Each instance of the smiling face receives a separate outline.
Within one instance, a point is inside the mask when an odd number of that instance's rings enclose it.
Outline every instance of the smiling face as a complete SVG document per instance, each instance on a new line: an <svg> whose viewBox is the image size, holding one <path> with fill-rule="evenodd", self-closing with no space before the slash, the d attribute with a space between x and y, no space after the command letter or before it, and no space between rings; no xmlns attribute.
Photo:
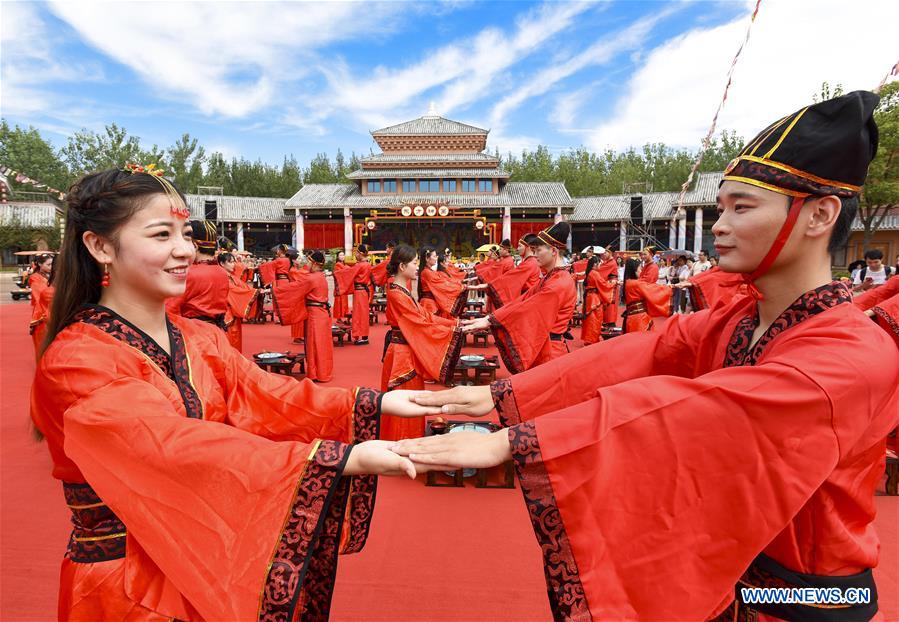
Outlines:
<svg viewBox="0 0 899 622"><path fill-rule="evenodd" d="M103 240L93 248L86 238L92 233L85 233L85 243L99 263L109 265L110 281L107 293L121 299L149 302L161 302L168 298L184 294L188 270L195 256L191 224L186 220L172 214L170 200L163 194L155 194L148 199L118 231L116 244L109 240Z"/></svg>

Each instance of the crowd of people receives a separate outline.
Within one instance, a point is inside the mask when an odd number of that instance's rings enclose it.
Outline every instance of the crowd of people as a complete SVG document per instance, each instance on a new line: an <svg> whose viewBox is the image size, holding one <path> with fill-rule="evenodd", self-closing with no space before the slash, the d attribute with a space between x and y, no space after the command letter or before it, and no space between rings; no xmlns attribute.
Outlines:
<svg viewBox="0 0 899 622"><path fill-rule="evenodd" d="M86 175L69 190L65 241L58 257L44 259L31 276L34 339L38 364L32 391L32 420L46 443L75 526L61 573L61 619L327 619L338 554L359 551L368 536L378 477L513 462L543 554L548 592L555 619L748 619L759 614L798 620L807 604L777 607L746 603L734 585L872 587L878 549L872 493L883 471L887 437L899 419L899 278L871 251L850 286L832 279L830 256L846 240L868 164L877 146L873 94L857 92L805 108L765 128L729 166L719 190L716 257L666 256L649 246L633 257L596 246L566 258L570 227L565 221L499 244L476 265L456 261L444 250L392 242L383 261L373 265L367 245L353 247L352 258L281 245L264 261L234 250L210 222L189 220L184 197L165 177L148 168L111 169ZM380 389L321 386L333 378L333 323L345 321L356 347L369 346L371 306L380 290L386 298L387 337L370 358L382 367ZM305 349L306 379L266 373L242 354L242 322L263 320L270 299L272 314ZM467 333L490 334L511 377L480 387L427 391L426 382L449 383ZM504 428L492 434L460 433L425 437L425 417L452 414L484 416L495 409ZM852 604L852 614L864 620L876 613L876 602ZM578 322L585 348L568 347ZM868 374L873 359L885 373Z"/></svg>

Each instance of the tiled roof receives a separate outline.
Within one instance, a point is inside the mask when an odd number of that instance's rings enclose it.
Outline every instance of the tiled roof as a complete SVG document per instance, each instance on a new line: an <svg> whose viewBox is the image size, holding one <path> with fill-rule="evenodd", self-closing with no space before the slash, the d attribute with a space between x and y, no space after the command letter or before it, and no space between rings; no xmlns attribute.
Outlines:
<svg viewBox="0 0 899 622"><path fill-rule="evenodd" d="M361 164L398 164L402 163L417 164L430 162L445 163L482 163L487 164L498 163L498 159L493 155L482 153L453 153L431 154L397 154L390 153L386 154L378 154L361 158Z"/></svg>
<svg viewBox="0 0 899 622"><path fill-rule="evenodd" d="M27 228L41 228L56 227L57 223L56 219L58 212L54 204L50 203L9 203L0 205L0 226L10 226L14 225Z"/></svg>
<svg viewBox="0 0 899 622"><path fill-rule="evenodd" d="M893 230L891 231L899 230L899 212L886 215L878 230L883 231ZM854 222L853 221L852 230L855 231L864 231L864 226L860 219L857 216Z"/></svg>
<svg viewBox="0 0 899 622"><path fill-rule="evenodd" d="M569 221L580 222L615 221L629 218L630 201L631 195L616 195L574 198L576 207ZM684 205L690 207L716 205L717 190L723 174L719 172L700 173L693 189L685 194ZM658 192L642 194L645 220L671 220L678 203L679 192Z"/></svg>
<svg viewBox="0 0 899 622"><path fill-rule="evenodd" d="M482 168L428 168L406 169L359 169L347 175L347 179L412 178L460 178L464 177L475 178L507 178L511 175L503 169L484 167Z"/></svg>
<svg viewBox="0 0 899 622"><path fill-rule="evenodd" d="M373 136L424 135L488 135L487 130L434 115L427 115L416 119L379 129L371 132Z"/></svg>
<svg viewBox="0 0 899 622"><path fill-rule="evenodd" d="M570 209L575 205L562 182L512 182L506 184L498 194L461 193L457 194L426 193L422 194L412 193L386 194L363 196L356 184L314 184L306 185L287 201L286 208L292 209L336 208L353 207L375 208L404 203L420 203L443 202L454 206L475 208L480 207L550 208L559 207Z"/></svg>
<svg viewBox="0 0 899 622"><path fill-rule="evenodd" d="M205 201L210 200L218 201L218 220L233 222L293 222L293 215L285 215L284 208L287 198L243 197L211 195L192 195L186 195L192 218L201 219L205 217Z"/></svg>

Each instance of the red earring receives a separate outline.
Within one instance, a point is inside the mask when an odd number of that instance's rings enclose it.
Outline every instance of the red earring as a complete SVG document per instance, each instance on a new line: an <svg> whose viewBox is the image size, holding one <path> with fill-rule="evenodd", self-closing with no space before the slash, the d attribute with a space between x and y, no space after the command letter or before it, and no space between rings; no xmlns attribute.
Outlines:
<svg viewBox="0 0 899 622"><path fill-rule="evenodd" d="M108 264L104 264L103 267L104 271L101 279L101 283L100 283L102 287L108 287L110 283L110 277L108 269Z"/></svg>

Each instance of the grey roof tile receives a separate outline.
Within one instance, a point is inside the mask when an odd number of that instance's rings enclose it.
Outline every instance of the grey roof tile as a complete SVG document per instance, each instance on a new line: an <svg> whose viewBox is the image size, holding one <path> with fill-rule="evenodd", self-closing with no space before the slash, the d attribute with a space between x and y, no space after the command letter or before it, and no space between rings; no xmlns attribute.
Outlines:
<svg viewBox="0 0 899 622"><path fill-rule="evenodd" d="M417 135L487 135L489 131L481 128L437 116L427 115L420 118L375 130L370 133L374 136Z"/></svg>

